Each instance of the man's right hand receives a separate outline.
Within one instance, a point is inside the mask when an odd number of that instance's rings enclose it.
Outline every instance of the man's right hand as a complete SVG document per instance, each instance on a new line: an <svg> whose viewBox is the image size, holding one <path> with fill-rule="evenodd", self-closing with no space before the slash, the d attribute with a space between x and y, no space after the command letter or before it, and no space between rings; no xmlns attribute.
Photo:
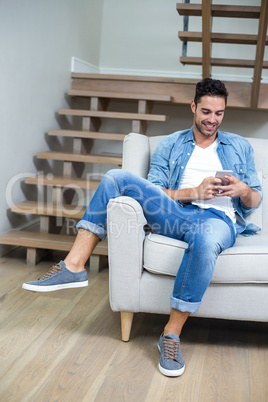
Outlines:
<svg viewBox="0 0 268 402"><path fill-rule="evenodd" d="M221 179L212 176L207 178L206 178L201 182L199 186L192 188L178 190L174 190L164 189L163 191L168 195L174 200L180 199L179 200L186 204L195 201L209 200L214 198L220 191L215 187L221 183Z"/></svg>
<svg viewBox="0 0 268 402"><path fill-rule="evenodd" d="M222 184L222 179L211 176L204 179L199 186L195 188L197 195L197 197L195 201L198 200L209 200L215 198L216 194L220 193L218 192L220 191L216 188L218 184Z"/></svg>

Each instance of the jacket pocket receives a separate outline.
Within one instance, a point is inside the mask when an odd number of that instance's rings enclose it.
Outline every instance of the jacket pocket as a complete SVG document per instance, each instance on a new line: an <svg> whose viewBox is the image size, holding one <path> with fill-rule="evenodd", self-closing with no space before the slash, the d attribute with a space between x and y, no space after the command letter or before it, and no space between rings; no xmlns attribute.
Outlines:
<svg viewBox="0 0 268 402"><path fill-rule="evenodd" d="M247 165L245 164L234 164L235 170L238 175L242 175L246 174L247 170Z"/></svg>

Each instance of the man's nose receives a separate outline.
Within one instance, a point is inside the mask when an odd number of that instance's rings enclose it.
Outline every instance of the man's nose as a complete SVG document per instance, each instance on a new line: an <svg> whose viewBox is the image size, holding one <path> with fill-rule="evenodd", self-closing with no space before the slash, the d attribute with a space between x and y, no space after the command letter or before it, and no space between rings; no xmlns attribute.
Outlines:
<svg viewBox="0 0 268 402"><path fill-rule="evenodd" d="M216 115L213 114L209 116L209 121L210 123L214 123L217 122L217 115L215 114Z"/></svg>

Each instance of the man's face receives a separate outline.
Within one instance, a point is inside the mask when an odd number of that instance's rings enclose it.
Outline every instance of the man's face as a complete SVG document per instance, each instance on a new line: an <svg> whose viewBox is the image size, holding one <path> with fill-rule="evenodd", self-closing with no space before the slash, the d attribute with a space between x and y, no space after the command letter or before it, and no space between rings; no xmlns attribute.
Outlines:
<svg viewBox="0 0 268 402"><path fill-rule="evenodd" d="M193 127L194 131L197 135L200 133L206 137L211 137L215 135L223 119L225 108L225 102L224 98L220 97L212 96L203 96L197 106L195 104L193 100L191 103L191 108L194 115L194 122Z"/></svg>

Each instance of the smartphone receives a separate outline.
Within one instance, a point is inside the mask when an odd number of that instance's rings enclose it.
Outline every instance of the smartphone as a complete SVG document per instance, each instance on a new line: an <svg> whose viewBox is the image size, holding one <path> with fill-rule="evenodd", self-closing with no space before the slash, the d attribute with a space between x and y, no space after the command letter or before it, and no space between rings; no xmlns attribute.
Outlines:
<svg viewBox="0 0 268 402"><path fill-rule="evenodd" d="M220 170L222 171L217 171L215 175L215 177L220 178L222 181L222 185L226 186L230 183L229 182L225 177L225 175L232 175L233 173L233 171L231 170Z"/></svg>

